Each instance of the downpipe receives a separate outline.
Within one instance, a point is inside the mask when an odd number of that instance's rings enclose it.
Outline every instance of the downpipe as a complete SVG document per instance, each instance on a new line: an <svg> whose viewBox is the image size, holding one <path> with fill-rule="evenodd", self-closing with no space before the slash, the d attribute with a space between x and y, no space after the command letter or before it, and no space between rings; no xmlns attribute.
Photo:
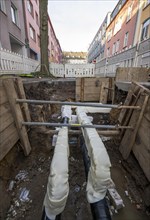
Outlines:
<svg viewBox="0 0 150 220"><path fill-rule="evenodd" d="M94 203L90 203L91 210L93 218L93 220L110 220L112 219L110 214L109 209L106 198L103 199L99 201ZM89 158L87 149L85 144L83 140L83 139L82 137L81 143L81 147L83 159L85 169L86 181L88 178L88 174L90 167L90 158Z"/></svg>

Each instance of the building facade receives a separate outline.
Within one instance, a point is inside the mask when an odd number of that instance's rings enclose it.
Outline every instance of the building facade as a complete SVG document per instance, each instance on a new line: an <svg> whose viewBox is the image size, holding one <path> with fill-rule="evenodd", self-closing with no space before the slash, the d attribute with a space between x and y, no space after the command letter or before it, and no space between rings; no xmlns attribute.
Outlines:
<svg viewBox="0 0 150 220"><path fill-rule="evenodd" d="M28 49L28 57L33 59L38 60L40 59L40 43L39 18L39 1L35 1L27 0L23 1L23 2L25 18L25 25L27 38L26 36L26 42Z"/></svg>
<svg viewBox="0 0 150 220"><path fill-rule="evenodd" d="M14 0L10 1L1 0L0 3L0 45L1 47L13 52L16 53L23 55L27 55L26 43L25 38L26 40L25 22L24 15L24 11L22 1L18 1Z"/></svg>
<svg viewBox="0 0 150 220"><path fill-rule="evenodd" d="M106 30L105 49L104 56L99 59L96 58L96 75L103 76L115 76L117 66L118 67L150 67L150 0L135 1L133 0L119 0L116 6L110 16L110 22L107 27ZM88 58L90 54L88 51ZM97 38L94 38L93 42ZM90 62L92 60L87 60ZM98 50L98 44L97 47Z"/></svg>
<svg viewBox="0 0 150 220"><path fill-rule="evenodd" d="M0 26L2 31L0 31L0 46L5 49L27 56L29 58L40 61L40 28L39 5L39 0L10 0L4 1L6 0L0 0ZM53 62L60 63L62 59L62 52L61 47L55 33L53 26L51 22L50 17L48 17L48 51L49 61Z"/></svg>
<svg viewBox="0 0 150 220"><path fill-rule="evenodd" d="M145 1L140 1L139 8L139 10L137 24L136 32L134 40L134 45L138 46L137 47L137 52L136 50L137 55L135 61L135 66L146 66L150 66L150 0L143 0ZM148 64L149 62L149 65Z"/></svg>
<svg viewBox="0 0 150 220"><path fill-rule="evenodd" d="M110 13L111 15L110 11L105 18L99 29L94 38L88 49L88 61L89 63L93 62L97 62L103 58L104 56L105 45L106 37L106 29L108 25L110 22Z"/></svg>
<svg viewBox="0 0 150 220"><path fill-rule="evenodd" d="M132 1L128 0L124 1L120 0L111 15L111 20L106 30L106 36L105 53L105 57L110 57L116 55L116 54L121 52L130 48L134 45L134 39L136 27L137 18L138 14L138 1Z"/></svg>

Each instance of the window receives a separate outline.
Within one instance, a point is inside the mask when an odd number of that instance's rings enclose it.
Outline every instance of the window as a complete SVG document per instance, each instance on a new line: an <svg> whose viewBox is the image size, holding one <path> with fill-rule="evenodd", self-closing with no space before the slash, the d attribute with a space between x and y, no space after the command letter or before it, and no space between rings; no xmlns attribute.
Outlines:
<svg viewBox="0 0 150 220"><path fill-rule="evenodd" d="M148 38L149 36L150 20L150 18L148 19L143 23L141 37L141 41L142 41Z"/></svg>
<svg viewBox="0 0 150 220"><path fill-rule="evenodd" d="M39 27L39 18L37 13L35 11L36 19L36 23Z"/></svg>
<svg viewBox="0 0 150 220"><path fill-rule="evenodd" d="M5 13L6 13L6 9L5 0L0 0L0 10L4 12Z"/></svg>
<svg viewBox="0 0 150 220"><path fill-rule="evenodd" d="M29 27L30 33L30 37L35 41L36 41L35 32L35 31L31 25L30 24L30 29Z"/></svg>
<svg viewBox="0 0 150 220"><path fill-rule="evenodd" d="M118 52L119 51L120 41L121 40L117 40L116 45L116 52Z"/></svg>
<svg viewBox="0 0 150 220"><path fill-rule="evenodd" d="M115 25L114 31L114 35L121 29L122 23L122 17L120 17L117 21Z"/></svg>
<svg viewBox="0 0 150 220"><path fill-rule="evenodd" d="M124 47L126 47L128 43L128 39L129 33L128 31L125 35L124 40Z"/></svg>
<svg viewBox="0 0 150 220"><path fill-rule="evenodd" d="M111 29L108 33L107 37L107 41L110 41L112 36L112 31Z"/></svg>
<svg viewBox="0 0 150 220"><path fill-rule="evenodd" d="M17 10L15 6L13 5L11 5L11 12L12 22L16 24L17 26Z"/></svg>
<svg viewBox="0 0 150 220"><path fill-rule="evenodd" d="M116 43L113 44L112 54L114 55L116 50Z"/></svg>
<svg viewBox="0 0 150 220"><path fill-rule="evenodd" d="M131 18L132 10L132 6L131 4L128 8L127 14L127 18L126 22L128 22Z"/></svg>
<svg viewBox="0 0 150 220"><path fill-rule="evenodd" d="M33 12L33 6L30 0L27 0L27 8L31 15L33 16L34 15Z"/></svg>

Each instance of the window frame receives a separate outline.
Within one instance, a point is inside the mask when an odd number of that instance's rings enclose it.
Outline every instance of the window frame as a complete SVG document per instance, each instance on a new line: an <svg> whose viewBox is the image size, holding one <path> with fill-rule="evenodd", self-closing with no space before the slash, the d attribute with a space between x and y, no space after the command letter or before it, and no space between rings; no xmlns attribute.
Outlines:
<svg viewBox="0 0 150 220"><path fill-rule="evenodd" d="M149 18L145 20L142 25L141 37L141 41L146 40L148 37L148 31L150 24L150 18ZM148 24L145 26L144 26L147 22Z"/></svg>
<svg viewBox="0 0 150 220"><path fill-rule="evenodd" d="M31 1L29 0L27 0L27 8L29 13L30 13L33 18L34 18L34 14L33 5Z"/></svg>
<svg viewBox="0 0 150 220"><path fill-rule="evenodd" d="M35 29L33 28L31 24L30 23L29 28L30 38L34 41L36 42L36 36ZM32 35L33 33L33 37Z"/></svg>
<svg viewBox="0 0 150 220"><path fill-rule="evenodd" d="M11 18L13 23L19 27L18 18L18 11L14 4L11 3Z"/></svg>
<svg viewBox="0 0 150 220"><path fill-rule="evenodd" d="M129 7L128 5L127 14L126 23L130 21L132 16L132 11L133 5L132 3Z"/></svg>
<svg viewBox="0 0 150 220"><path fill-rule="evenodd" d="M5 0L0 0L0 11L1 11L6 14L6 7Z"/></svg>
<svg viewBox="0 0 150 220"><path fill-rule="evenodd" d="M127 47L128 43L129 36L129 32L126 32L124 38L124 42L123 47Z"/></svg>

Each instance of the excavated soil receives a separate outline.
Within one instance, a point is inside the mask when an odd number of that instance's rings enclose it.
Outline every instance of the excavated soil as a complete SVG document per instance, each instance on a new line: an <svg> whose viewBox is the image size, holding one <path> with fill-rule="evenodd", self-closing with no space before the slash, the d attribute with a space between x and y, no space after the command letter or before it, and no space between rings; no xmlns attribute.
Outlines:
<svg viewBox="0 0 150 220"><path fill-rule="evenodd" d="M0 219L14 220L19 220L23 219L28 220L41 220L43 201L45 195L50 165L53 156L52 137L49 133L49 128L39 127L32 127L28 133L32 149L31 154L27 157L24 156L22 150L20 142L19 141L16 145L4 159L0 165L0 193L1 197L0 202ZM126 162L124 161L118 149L119 147L117 139L103 138L104 143L109 154L112 165L111 172L112 178L116 185L118 191L124 201L125 207L116 214L113 215L112 219L117 220L149 220L149 205L147 201L148 193L145 197L145 189L149 183L134 156L131 154ZM69 177L70 191L65 210L62 215L62 219L69 220L92 220L92 217L90 207L86 199L86 180L84 167L80 145L80 138L71 136L69 138L70 153L69 160ZM34 82L26 81L24 82L25 90L27 98L34 99L69 101L75 101L75 80L63 80L51 81L45 81L43 80ZM52 105L30 105L30 110L32 121L39 121L60 122L60 106ZM93 116L93 124L109 124L115 123L117 113L110 116L107 114L88 114Z"/></svg>

